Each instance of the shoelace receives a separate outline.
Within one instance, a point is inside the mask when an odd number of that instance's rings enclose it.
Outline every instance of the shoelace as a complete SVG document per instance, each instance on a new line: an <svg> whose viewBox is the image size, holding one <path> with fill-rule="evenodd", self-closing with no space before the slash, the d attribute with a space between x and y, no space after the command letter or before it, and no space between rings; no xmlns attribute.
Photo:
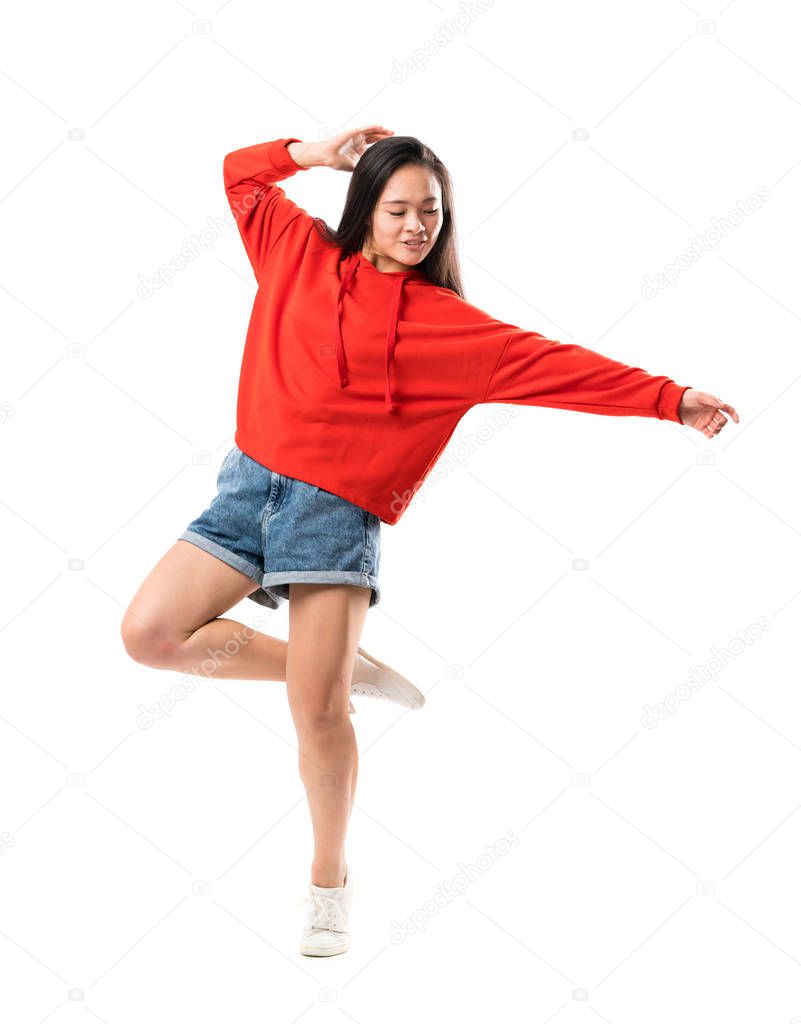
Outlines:
<svg viewBox="0 0 801 1024"><path fill-rule="evenodd" d="M341 925L341 906L335 897L311 891L306 897L298 902L297 907L302 908L307 906L314 909L314 915L310 922L310 927L332 930L342 930L337 926ZM322 919L326 924L317 923Z"/></svg>
<svg viewBox="0 0 801 1024"><path fill-rule="evenodd" d="M372 684L362 683L357 682L352 685L351 692L361 695L383 699L388 699L384 693L377 687Z"/></svg>

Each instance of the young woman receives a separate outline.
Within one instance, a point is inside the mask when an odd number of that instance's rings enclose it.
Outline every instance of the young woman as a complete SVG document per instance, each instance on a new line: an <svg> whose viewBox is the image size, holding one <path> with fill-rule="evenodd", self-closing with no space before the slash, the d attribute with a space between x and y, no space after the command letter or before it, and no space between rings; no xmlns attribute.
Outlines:
<svg viewBox="0 0 801 1024"><path fill-rule="evenodd" d="M239 384L235 444L222 463L213 502L186 530L145 579L122 620L122 638L129 655L147 666L197 673L209 653L233 641L235 653L214 670L215 678L284 680L299 744L299 766L312 818L314 850L301 953L326 956L348 950L353 886L345 856L345 838L357 779L358 751L349 713L352 692L382 697L408 708L421 708L424 698L411 682L358 647L368 607L379 603L380 523L397 523L466 412L477 404L497 402L673 420L715 437L736 411L718 398L572 344L564 344L494 318L464 299L457 255L451 179L440 159L418 140L373 124L313 144L287 137L228 153L222 168L227 195L258 285L246 340ZM312 166L352 172L341 222L335 231L291 201L275 183ZM246 596L271 608L289 599L289 641L258 634L242 643L242 624L221 616Z"/></svg>

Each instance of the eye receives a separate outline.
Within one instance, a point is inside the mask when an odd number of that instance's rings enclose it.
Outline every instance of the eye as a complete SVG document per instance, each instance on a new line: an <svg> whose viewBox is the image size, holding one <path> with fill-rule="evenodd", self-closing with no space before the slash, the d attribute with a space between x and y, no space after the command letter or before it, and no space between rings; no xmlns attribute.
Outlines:
<svg viewBox="0 0 801 1024"><path fill-rule="evenodd" d="M396 217L400 217L405 215L401 212L395 212L389 211L391 216ZM438 213L438 208L433 210L423 211L427 214L431 214L432 215Z"/></svg>

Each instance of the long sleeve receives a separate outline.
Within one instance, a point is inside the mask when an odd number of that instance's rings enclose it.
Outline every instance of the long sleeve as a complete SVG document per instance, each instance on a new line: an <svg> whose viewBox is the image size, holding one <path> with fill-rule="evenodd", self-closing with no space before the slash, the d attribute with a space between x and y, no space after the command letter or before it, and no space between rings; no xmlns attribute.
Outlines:
<svg viewBox="0 0 801 1024"><path fill-rule="evenodd" d="M287 230L300 235L307 235L313 223L313 217L287 197L275 183L294 175L297 171L310 169L295 163L286 148L289 143L302 141L294 138L282 138L234 151L226 155L223 162L223 174L226 193L251 264L258 280L271 252Z"/></svg>
<svg viewBox="0 0 801 1024"><path fill-rule="evenodd" d="M510 334L502 348L482 401L543 406L606 415L651 417L682 422L678 410L683 393L690 386L681 386L668 376L652 376L639 367L632 367L575 344L568 344L548 339L539 333L518 328Z"/></svg>

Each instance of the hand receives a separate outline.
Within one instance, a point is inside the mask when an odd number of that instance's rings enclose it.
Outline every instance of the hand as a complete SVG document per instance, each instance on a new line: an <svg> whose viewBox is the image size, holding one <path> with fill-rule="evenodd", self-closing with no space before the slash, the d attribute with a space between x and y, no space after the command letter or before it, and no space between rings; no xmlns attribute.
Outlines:
<svg viewBox="0 0 801 1024"><path fill-rule="evenodd" d="M728 421L723 413L728 413L736 423L739 423L739 417L735 409L711 394L688 388L683 394L678 411L683 424L697 429L710 439L716 436Z"/></svg>
<svg viewBox="0 0 801 1024"><path fill-rule="evenodd" d="M350 129L333 138L316 143L314 146L319 164L337 170L352 171L368 145L394 134L393 130L377 125L373 125L354 129Z"/></svg>

